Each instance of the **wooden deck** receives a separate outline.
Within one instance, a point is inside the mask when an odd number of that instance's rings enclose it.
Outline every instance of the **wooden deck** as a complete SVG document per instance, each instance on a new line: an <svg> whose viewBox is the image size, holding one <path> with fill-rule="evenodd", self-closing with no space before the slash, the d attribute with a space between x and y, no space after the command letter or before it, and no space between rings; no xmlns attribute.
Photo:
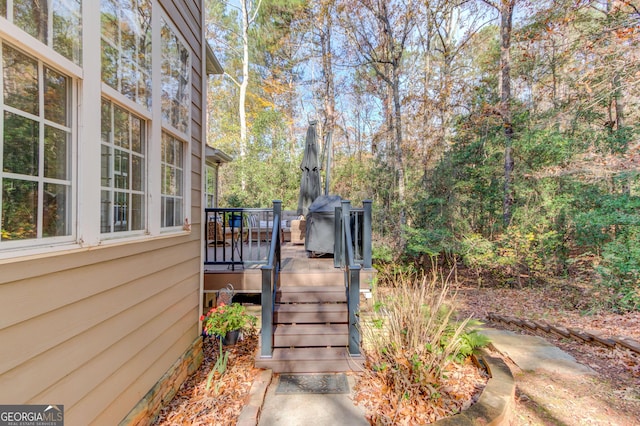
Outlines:
<svg viewBox="0 0 640 426"><path fill-rule="evenodd" d="M334 268L334 259L330 257L310 257L303 246L285 242L281 247L281 265L275 302L272 342L273 351L271 357L260 357L260 348L256 355L256 366L271 369L276 372L333 372L359 370L365 359L361 356L350 356L348 347L349 343L348 310L344 268ZM237 293L260 293L262 286L262 272L258 264L248 262L236 266L234 271L227 265L205 265L205 292L215 292L231 283ZM374 270L361 270L361 291L369 291L374 274ZM242 248L243 255L257 248L245 242ZM208 249L229 253L229 246Z"/></svg>
<svg viewBox="0 0 640 426"><path fill-rule="evenodd" d="M344 271L340 268L334 268L334 259L330 257L317 258L308 256L304 246L290 243L283 243L281 247L281 285L286 286L314 286L343 285ZM242 248L243 259L252 259L234 266L228 265L205 265L205 292L212 292L226 287L228 283L232 284L236 292L245 293L260 293L262 284L261 264L255 263L256 255L259 249L264 251L266 244L256 247L255 242L252 247L245 242ZM373 275L373 271L362 271L361 289L368 289ZM218 260L225 254L230 260L231 245L222 247L208 247L210 252L218 250ZM213 259L212 252L208 258Z"/></svg>

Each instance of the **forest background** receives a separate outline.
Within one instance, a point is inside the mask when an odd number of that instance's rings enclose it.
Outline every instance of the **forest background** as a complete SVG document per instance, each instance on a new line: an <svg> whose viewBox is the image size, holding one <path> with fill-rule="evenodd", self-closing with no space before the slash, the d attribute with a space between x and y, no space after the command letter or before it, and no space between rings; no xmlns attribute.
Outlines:
<svg viewBox="0 0 640 426"><path fill-rule="evenodd" d="M225 76L209 80L209 144L233 155L234 161L222 167L220 178L220 206L266 207L279 198L284 208L296 210L304 136L310 120L317 120L321 145L331 133L332 145L331 191L356 205L367 198L374 201L374 256L381 262L404 260L405 264L429 267L436 261L450 266L463 264L479 283L488 280L514 286L541 285L573 275L588 277L594 308L620 312L640 310L640 9L636 2L611 0L434 0L208 0L208 37L225 70Z"/></svg>

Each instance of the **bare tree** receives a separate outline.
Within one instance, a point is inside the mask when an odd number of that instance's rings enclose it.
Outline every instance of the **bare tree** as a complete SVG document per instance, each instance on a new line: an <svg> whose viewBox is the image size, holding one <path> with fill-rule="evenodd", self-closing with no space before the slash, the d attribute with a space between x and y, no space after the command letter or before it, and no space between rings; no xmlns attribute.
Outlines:
<svg viewBox="0 0 640 426"><path fill-rule="evenodd" d="M392 106L389 110L389 121L393 135L393 140L391 156L397 187L397 200L400 207L398 224L403 226L406 222L405 206L405 167L403 157L402 103L400 86L404 63L403 59L407 46L416 23L415 5L413 0L394 1L378 0L359 0L355 2L347 2L341 6L343 26L363 64L369 66L388 88L388 100Z"/></svg>

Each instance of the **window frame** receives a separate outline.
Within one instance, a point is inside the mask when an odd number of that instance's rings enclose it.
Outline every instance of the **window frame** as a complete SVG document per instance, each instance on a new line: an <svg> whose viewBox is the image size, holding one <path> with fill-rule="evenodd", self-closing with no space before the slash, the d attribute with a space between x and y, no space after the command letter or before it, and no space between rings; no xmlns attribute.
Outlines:
<svg viewBox="0 0 640 426"><path fill-rule="evenodd" d="M110 226L111 230L107 232L102 232L102 195L100 195L101 203L99 227L100 237L101 240L108 240L139 236L149 234L149 197L150 193L149 176L149 147L151 142L150 133L150 120L148 111L144 108L119 93L103 82L103 91L106 86L109 90L102 92L101 105L103 101L109 102L113 108L120 108L132 116L140 119L142 123L141 130L144 134L140 143L144 146L142 156L144 169L142 174L143 184L143 189L139 191L128 188L124 190L117 188L113 185L109 186L104 186L100 181L100 194L106 190L112 192L111 202L112 200L111 208L116 207L113 201L116 192L129 194L130 196L136 193L141 193L143 200L143 204L144 212L142 216L143 224L142 229L133 230L129 229L120 231L113 230L113 222ZM111 134L109 143L105 145L104 141L100 140L100 149L106 145L111 149L115 149L115 145L113 142L113 136ZM114 172L114 164L111 164L110 171ZM119 99L108 96L109 92L116 92L110 94ZM126 149L126 150L131 157L131 149ZM115 154L111 158L115 160ZM102 162L99 167L102 169ZM130 199L129 206L132 204ZM131 111L134 109L138 111Z"/></svg>
<svg viewBox="0 0 640 426"><path fill-rule="evenodd" d="M188 191L186 186L187 174L188 155L187 146L179 137L163 129L161 136L161 145L160 149L161 153L160 167L161 171L160 180L160 224L162 232L168 232L182 229L185 219L188 218L187 213L187 207L186 200ZM163 171L167 166L182 173L181 184L182 195L167 194L163 190L164 183L163 176ZM162 156L165 135L166 136L182 146L182 167L177 166L175 163L167 163ZM164 226L166 214L161 213L165 210L165 200L169 198L175 200L180 200L181 206L182 217L178 222L176 219L175 224Z"/></svg>
<svg viewBox="0 0 640 426"><path fill-rule="evenodd" d="M0 15L0 23L10 25L13 27L10 32L12 32L16 29L28 36L28 38L40 45L45 46L62 58L70 62L80 68L82 67L83 50L82 41L83 37L82 34L85 29L83 22L83 12L82 8L85 4L85 0L80 0L80 9L77 16L80 20L77 44L73 48L77 57L77 63L72 59L68 58L55 50L55 41L54 14L55 4L48 4L47 19L47 40L43 41L34 36L24 29L14 23L15 15L14 11L15 9L14 0L6 0L6 11L7 17Z"/></svg>
<svg viewBox="0 0 640 426"><path fill-rule="evenodd" d="M213 165L205 163L204 169L205 171L203 193L204 191L205 206L208 208L217 208L217 192L218 170L219 164Z"/></svg>
<svg viewBox="0 0 640 426"><path fill-rule="evenodd" d="M45 247L73 243L77 241L78 178L78 112L80 85L80 81L63 66L71 63L60 55L64 59L63 64L48 62L48 56L39 53L53 49L41 43L37 54L33 54L32 49L20 42L15 43L16 37L5 37L5 31L0 29L0 62L3 55L4 45L8 45L12 48L36 61L38 72L38 96L39 110L37 115L32 114L4 104L4 73L0 73L0 135L4 135L4 113L8 112L36 122L39 130L38 141L38 172L30 177L21 173L0 172L0 189L5 178L37 183L38 188L37 211L36 225L38 230L35 238L16 240L0 240L0 252L12 250ZM48 184L60 184L68 186L67 219L68 235L46 237L42 236L44 215L44 187ZM44 100L45 80L44 72L45 68L49 69L66 77L68 83L66 111L68 115L66 126L45 118ZM68 179L62 179L46 177L44 170L44 146L47 127L68 132L66 157L67 164ZM4 141L0 146L0 160L4 159ZM23 32L18 27L14 26L15 30ZM33 39L30 35L26 40Z"/></svg>
<svg viewBox="0 0 640 426"><path fill-rule="evenodd" d="M160 209L162 196L161 179L162 133L167 133L181 142L184 155L182 173L182 221L190 220L194 211L192 204L193 180L192 171L194 164L192 135L194 118L193 103L205 100L194 91L194 82L201 78L193 66L199 54L187 41L188 37L159 0L151 0L151 110L102 82L101 52L102 34L100 8L86 0L81 0L81 14L82 29L79 40L80 58L77 63L67 58L5 18L0 15L0 40L68 78L70 108L68 112L70 134L68 144L70 183L69 205L70 223L68 236L37 238L14 241L3 241L0 245L0 259L26 255L37 255L55 251L97 246L106 244L135 242L151 238L186 235L191 231L177 217L172 227L162 227ZM100 122L100 105L103 97L143 119L146 125L145 180L145 232L127 231L104 234L101 230L100 203L101 186L100 157L101 151ZM182 132L163 119L162 108L162 26L169 28L172 39L179 41L182 51L188 54L188 60L184 67L175 66L186 71L183 75L188 81L185 87L187 98L182 110L187 114L186 121L176 121L187 125ZM2 87L2 76L0 76L0 91ZM3 132L4 118L0 127Z"/></svg>
<svg viewBox="0 0 640 426"><path fill-rule="evenodd" d="M112 40L107 37L103 36L102 7L102 0L98 0L101 18L99 28L99 40L101 52L101 83L104 91L105 86L113 91L112 95L116 93L149 112L151 111L154 105L153 100L154 96L153 85L153 51L154 47L153 38L154 27L153 14L154 8L160 6L156 0L148 0L150 11L150 28L149 33L151 45L151 60L149 64L150 69L146 70L143 63L125 55L126 50L123 46L122 36L124 32L119 27L118 40ZM132 65L135 70L129 70L140 74L139 78L146 77L151 78L151 85L145 86L147 93L145 98L145 102L141 102L140 95L140 86L136 86L135 91L135 100L123 91L122 85L125 81L121 75L126 68L126 64ZM117 57L119 65L114 72L116 75L116 87L111 86L104 79L104 71L102 68L102 57L105 43L117 52ZM135 38L135 47L136 53L141 54L139 43L140 39ZM134 33L134 38L138 35Z"/></svg>
<svg viewBox="0 0 640 426"><path fill-rule="evenodd" d="M162 169L164 165L161 155L162 149L162 134L167 134L183 144L183 165L182 170L183 174L182 185L183 194L182 199L182 223L177 223L172 226L164 226L164 217L160 213L159 224L161 233L178 232L184 231L185 220L190 222L191 214L191 149L192 113L191 109L193 101L193 52L184 37L166 11L156 2L160 11L157 15L157 20L153 21L157 26L157 40L161 46L154 50L154 62L160 65L154 69L158 76L154 87L158 87L157 99L154 103L154 109L158 108L153 116L158 118L160 127L159 144L159 169L158 173L160 197L160 203L159 207L161 213L164 194L162 192ZM167 25L171 32L183 46L189 54L187 67L189 78L187 87L189 91L188 112L187 128L184 132L165 122L162 109L162 83L161 79L162 61L162 46L161 31L163 23Z"/></svg>

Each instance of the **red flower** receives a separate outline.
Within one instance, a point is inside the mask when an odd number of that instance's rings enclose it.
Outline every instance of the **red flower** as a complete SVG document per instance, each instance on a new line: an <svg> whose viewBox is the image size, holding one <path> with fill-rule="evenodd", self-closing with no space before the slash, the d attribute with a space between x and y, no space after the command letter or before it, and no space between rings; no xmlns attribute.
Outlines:
<svg viewBox="0 0 640 426"><path fill-rule="evenodd" d="M200 321L203 321L205 318L205 316L203 315L200 316Z"/></svg>

